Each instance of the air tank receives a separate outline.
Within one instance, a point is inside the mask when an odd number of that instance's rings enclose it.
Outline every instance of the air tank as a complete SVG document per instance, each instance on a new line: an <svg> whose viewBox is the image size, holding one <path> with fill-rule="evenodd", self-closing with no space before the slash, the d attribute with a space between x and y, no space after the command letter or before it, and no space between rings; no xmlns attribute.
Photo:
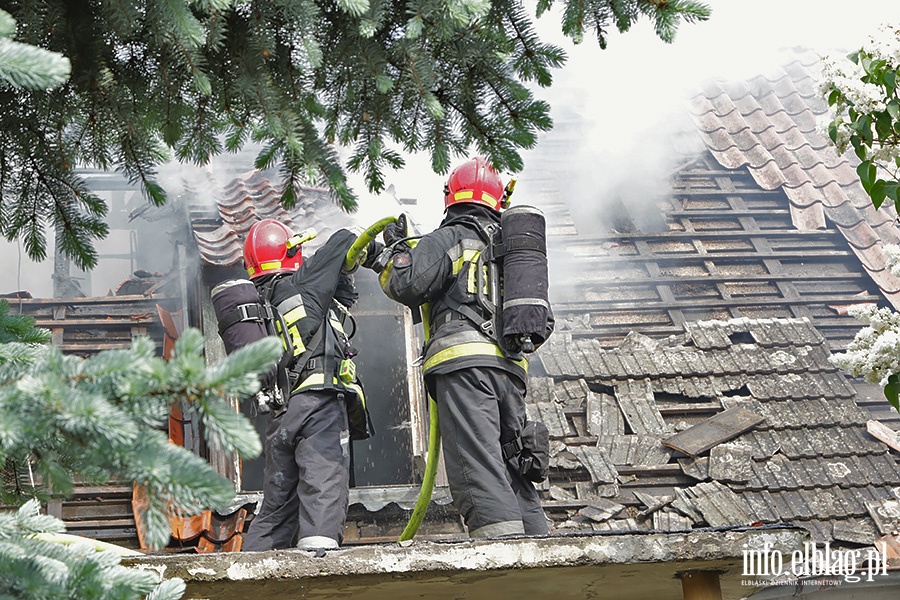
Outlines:
<svg viewBox="0 0 900 600"><path fill-rule="evenodd" d="M507 351L531 353L544 342L552 330L552 316L548 296L549 278L546 245L546 225L543 213L535 207L522 205L509 208L501 214L501 231L503 287L500 331L503 345Z"/></svg>

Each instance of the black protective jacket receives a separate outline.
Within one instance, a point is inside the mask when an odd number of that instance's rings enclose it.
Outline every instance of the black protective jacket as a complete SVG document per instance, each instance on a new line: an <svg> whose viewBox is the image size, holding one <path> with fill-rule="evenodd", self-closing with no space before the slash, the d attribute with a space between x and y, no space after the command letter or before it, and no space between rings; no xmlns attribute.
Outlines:
<svg viewBox="0 0 900 600"><path fill-rule="evenodd" d="M429 328L423 366L423 375L440 374L470 367L482 366L499 367L520 378L523 382L527 380L527 361L519 356L507 356L497 343L481 331L478 324L451 307L464 304L478 311L476 299L476 260L488 244L479 230L490 224L499 225L500 215L491 209L474 204L460 204L449 207L446 217L437 229L419 239L415 246L395 255L380 277L382 288L389 297L410 307L423 307L423 315ZM485 320L490 315L480 314Z"/></svg>
<svg viewBox="0 0 900 600"><path fill-rule="evenodd" d="M332 304L334 299L348 309L355 303L357 296L351 276L342 270L346 253L357 237L351 232L343 228L336 232L310 257L304 260L300 268L292 274L275 274L256 281L261 298L270 293L271 303L277 310L282 319L276 326L284 344L293 348L293 358L288 365L292 378L292 391L303 389L321 389L345 385L336 377L341 362L352 354L349 341L343 329L343 313ZM330 384L324 374L326 370L332 376ZM311 344L315 346L305 353ZM285 327L288 335L284 336Z"/></svg>

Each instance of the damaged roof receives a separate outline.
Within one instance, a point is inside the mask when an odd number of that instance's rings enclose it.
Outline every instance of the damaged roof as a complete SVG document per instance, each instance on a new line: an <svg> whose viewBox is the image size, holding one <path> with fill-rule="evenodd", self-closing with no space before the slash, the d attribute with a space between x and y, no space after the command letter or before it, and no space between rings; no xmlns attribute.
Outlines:
<svg viewBox="0 0 900 600"><path fill-rule="evenodd" d="M295 207L287 211L280 203L281 191L276 178L271 178L267 172L256 170L241 174L223 185L207 174L193 173L194 181L184 181L189 200L188 209L192 230L203 263L216 266L231 266L241 262L243 253L243 241L251 225L258 220L269 218L281 221L297 232L313 226L319 238L308 244L313 249L337 229L350 224L349 218L326 189L302 186ZM215 198L214 202L203 203L198 199L211 197Z"/></svg>
<svg viewBox="0 0 900 600"><path fill-rule="evenodd" d="M900 308L900 279L890 273L886 266L883 245L900 243L895 210L887 204L876 210L861 185L853 156L839 156L832 143L820 132L819 121L828 117L828 108L819 92L820 69L818 57L808 52L768 76L759 76L748 81L731 83L712 82L692 101L692 113L702 138L718 162L728 169L747 168L756 183L764 190L783 190L790 202L791 219L797 230L806 231L825 229L830 223L841 232L867 272L895 308Z"/></svg>
<svg viewBox="0 0 900 600"><path fill-rule="evenodd" d="M548 498L544 508L556 523L556 531L682 531L708 527L791 525L808 529L813 540L870 544L897 524L880 516L897 502L900 470L888 447L866 432L867 413L855 404L855 390L829 359L823 336L805 319L742 319L687 323L684 334L658 341L634 332L616 349L563 333L551 337L538 353L544 376L532 379L529 416L546 422L551 435L551 476L541 492Z"/></svg>
<svg viewBox="0 0 900 600"><path fill-rule="evenodd" d="M575 219L578 234L556 235L550 230L551 297L556 315L574 336L597 339L606 347L615 347L633 330L657 339L679 334L687 322L741 318L807 318L822 333L833 351L844 349L859 329L861 323L848 315L849 307L863 304L898 307L900 280L886 268L884 246L900 241L894 208L885 205L876 211L859 183L851 158L840 156L817 128L817 121L827 110L815 87L816 58L803 55L770 76L743 82L712 82L691 101L692 130L675 138L672 154L677 156L669 187L638 198L605 193L568 205L575 215L593 202L610 224L609 228L596 227L596 214ZM528 183L539 190L536 204L548 214L567 204L567 189L585 175L564 154L538 151ZM551 134L551 148L578 147L584 123L574 119L558 123Z"/></svg>

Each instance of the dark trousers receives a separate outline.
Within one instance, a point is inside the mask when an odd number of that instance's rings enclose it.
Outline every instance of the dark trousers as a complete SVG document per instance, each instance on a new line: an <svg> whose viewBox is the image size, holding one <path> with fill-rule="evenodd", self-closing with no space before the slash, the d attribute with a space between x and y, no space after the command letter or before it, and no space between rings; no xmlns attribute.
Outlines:
<svg viewBox="0 0 900 600"><path fill-rule="evenodd" d="M463 517L471 537L494 537L519 534L540 535L549 532L537 491L531 482L524 479L502 456L501 445L516 438L521 433L526 420L524 383L501 369L488 367L464 369L441 375L429 375L429 385L438 407L442 446L451 495L456 508Z"/></svg>
<svg viewBox="0 0 900 600"><path fill-rule="evenodd" d="M243 543L243 550L254 551L289 548L307 538L329 538L338 544L342 541L349 496L349 438L345 405L334 391L319 390L297 393L292 396L285 412L276 417L272 415L267 426L265 445L264 499Z"/></svg>

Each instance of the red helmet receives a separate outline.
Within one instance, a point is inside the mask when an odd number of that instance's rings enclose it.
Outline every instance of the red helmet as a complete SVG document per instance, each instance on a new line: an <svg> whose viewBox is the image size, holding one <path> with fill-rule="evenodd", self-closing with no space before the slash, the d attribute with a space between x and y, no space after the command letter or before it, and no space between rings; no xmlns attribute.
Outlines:
<svg viewBox="0 0 900 600"><path fill-rule="evenodd" d="M264 219L253 224L250 229L245 240L243 256L244 264L251 280L270 273L280 273L296 271L302 263L301 244L287 243L295 237L294 232L284 224L274 219Z"/></svg>
<svg viewBox="0 0 900 600"><path fill-rule="evenodd" d="M497 211L501 209L504 198L504 187L499 174L483 157L476 157L465 162L458 166L452 171L444 188L445 210L452 205L460 203L477 203L486 205Z"/></svg>

